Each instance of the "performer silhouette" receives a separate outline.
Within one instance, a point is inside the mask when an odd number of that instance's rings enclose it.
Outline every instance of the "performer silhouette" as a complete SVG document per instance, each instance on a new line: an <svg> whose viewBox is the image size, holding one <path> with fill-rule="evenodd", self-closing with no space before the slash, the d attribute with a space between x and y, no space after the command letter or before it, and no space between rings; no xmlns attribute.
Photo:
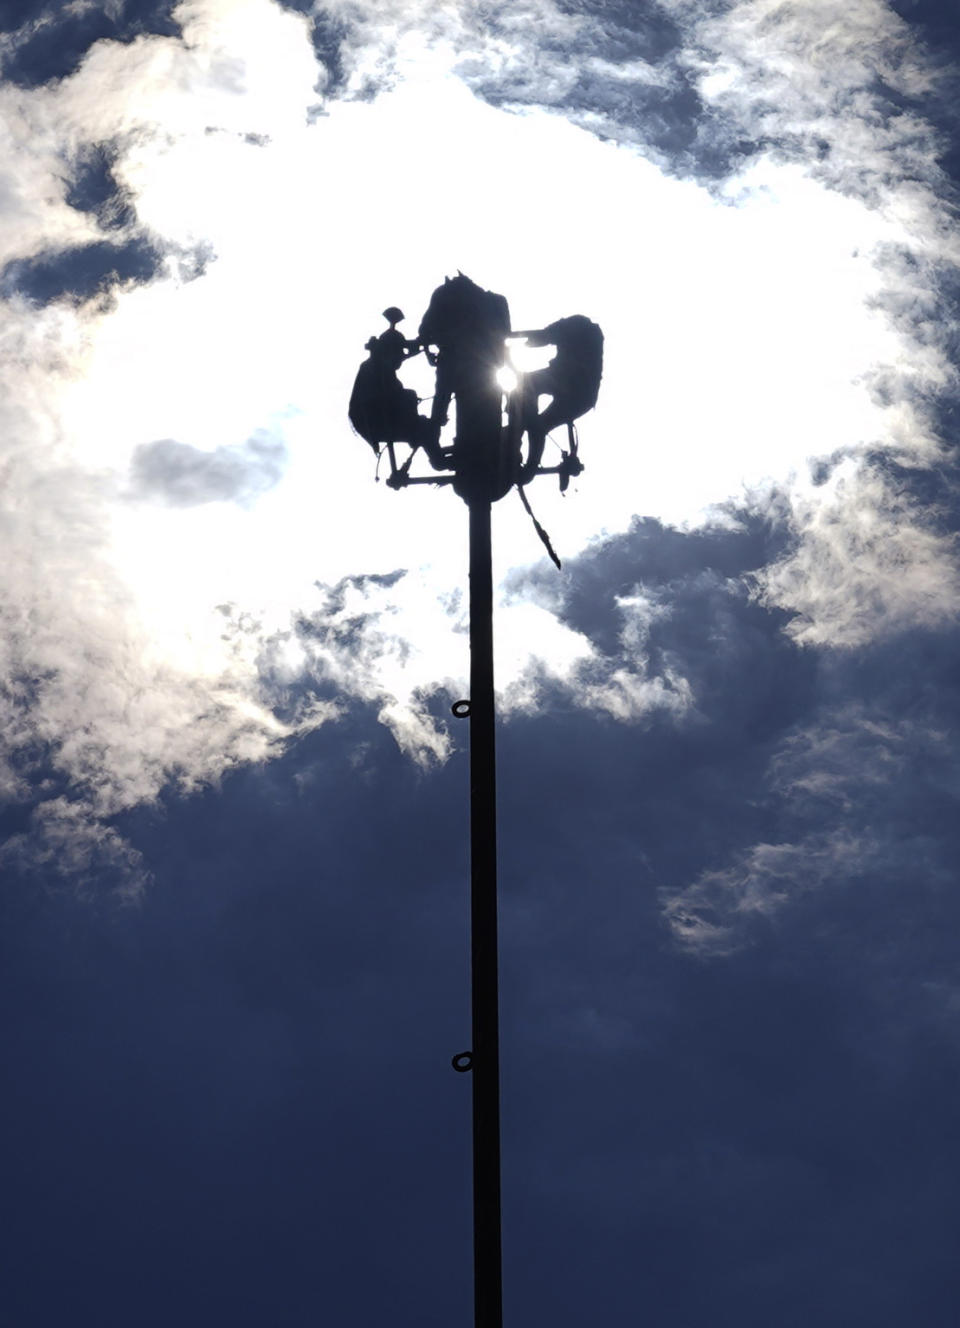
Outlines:
<svg viewBox="0 0 960 1328"><path fill-rule="evenodd" d="M602 373L603 351L603 335L599 326L583 315L573 315L556 321L541 330L513 334L525 337L529 346L555 345L557 352L546 367L526 375L522 385L524 397L523 422L529 442L527 459L521 468L520 483L526 483L536 472L542 458L547 434L562 423L568 426L573 451L573 422L596 404ZM538 398L548 394L552 399L543 412L538 413Z"/></svg>

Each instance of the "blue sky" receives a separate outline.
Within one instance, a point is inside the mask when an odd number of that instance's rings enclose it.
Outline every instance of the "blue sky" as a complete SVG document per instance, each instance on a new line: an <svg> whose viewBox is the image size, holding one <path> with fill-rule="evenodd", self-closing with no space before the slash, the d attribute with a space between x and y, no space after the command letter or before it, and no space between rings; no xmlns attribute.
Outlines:
<svg viewBox="0 0 960 1328"><path fill-rule="evenodd" d="M530 495L564 560L558 574L512 495L496 509L501 853L505 1307L507 1322L699 1325L947 1328L956 1318L957 860L956 664L957 20L947 4L876 0L450 3L273 3L269 0L47 5L23 1L0 20L0 292L3 314L2 825L8 1321L20 1326L466 1322L470 1313L469 1091L448 1060L469 1041L466 735L448 709L466 691L466 510L451 492L387 491L345 418L352 376L385 305L399 302L414 327L435 285L458 268L509 298L517 327L581 311L604 326L607 355L600 403L580 424L584 473L564 498L542 480Z"/></svg>

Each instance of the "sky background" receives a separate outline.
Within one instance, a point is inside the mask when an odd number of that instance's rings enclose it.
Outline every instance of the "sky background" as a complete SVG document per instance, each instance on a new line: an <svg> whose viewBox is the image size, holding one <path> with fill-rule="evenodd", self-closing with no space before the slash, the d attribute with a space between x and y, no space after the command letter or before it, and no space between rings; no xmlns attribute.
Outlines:
<svg viewBox="0 0 960 1328"><path fill-rule="evenodd" d="M557 573L513 494L494 509L501 844L505 1316L508 1325L692 1328L952 1328L957 1316L958 1036L958 556L960 21L948 0L516 0L512 3L271 0L7 0L0 14L0 531L0 737L5 1271L0 1320L14 1328L469 1324L471 1312L469 1082L448 1064L469 1043L467 730L449 712L467 687L466 509L450 490L390 492L345 418L352 377L387 304L400 304L412 333L435 286L458 269L508 298L516 328L586 313L607 335L602 397L580 428L584 472L565 497L543 479L529 493L564 562Z"/></svg>

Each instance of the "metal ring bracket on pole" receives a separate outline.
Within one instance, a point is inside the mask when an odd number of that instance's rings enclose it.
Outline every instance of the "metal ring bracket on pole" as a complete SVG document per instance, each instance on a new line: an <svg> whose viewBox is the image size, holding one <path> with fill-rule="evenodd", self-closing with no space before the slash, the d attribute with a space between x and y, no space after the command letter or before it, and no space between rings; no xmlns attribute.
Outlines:
<svg viewBox="0 0 960 1328"><path fill-rule="evenodd" d="M451 1062L452 1068L459 1073L466 1073L472 1070L473 1066L473 1053L468 1051L456 1054L452 1057Z"/></svg>
<svg viewBox="0 0 960 1328"><path fill-rule="evenodd" d="M458 718L468 718L471 713L471 709L470 700L462 699L457 701L452 705L451 710L453 715Z"/></svg>

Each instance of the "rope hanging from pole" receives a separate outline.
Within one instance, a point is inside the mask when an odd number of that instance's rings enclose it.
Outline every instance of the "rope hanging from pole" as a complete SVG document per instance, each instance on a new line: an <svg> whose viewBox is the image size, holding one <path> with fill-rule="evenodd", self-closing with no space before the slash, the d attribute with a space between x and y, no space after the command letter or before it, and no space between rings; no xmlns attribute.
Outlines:
<svg viewBox="0 0 960 1328"><path fill-rule="evenodd" d="M533 512L525 492L524 486L518 483L516 487L520 496L522 504L532 521L537 534L544 545L550 557L558 569L562 570L561 560L553 548L549 535L544 528L538 521Z"/></svg>

